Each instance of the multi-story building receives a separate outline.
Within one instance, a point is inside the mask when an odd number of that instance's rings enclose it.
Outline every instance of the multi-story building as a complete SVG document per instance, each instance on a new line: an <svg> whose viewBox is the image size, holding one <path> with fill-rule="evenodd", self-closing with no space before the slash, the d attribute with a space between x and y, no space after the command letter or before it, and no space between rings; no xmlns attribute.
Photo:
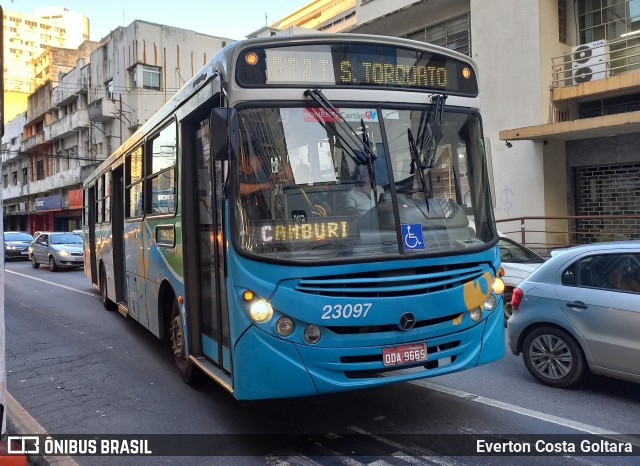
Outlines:
<svg viewBox="0 0 640 466"><path fill-rule="evenodd" d="M640 238L640 103L640 0L593 1L581 0L367 0L356 4L357 25L350 32L390 35L424 41L451 48L472 57L478 63L484 131L491 140L495 185L497 220L537 216L546 218L499 222L499 228L518 237L526 230L526 242L550 245L597 241L614 238ZM599 219L578 219L569 217L601 215Z"/></svg>
<svg viewBox="0 0 640 466"><path fill-rule="evenodd" d="M86 175L151 116L223 46L231 40L136 20L125 28L119 27L97 44L86 41L72 56L68 50L50 49L34 63L42 73L36 73L43 81L36 91L29 95L27 112L7 124L3 145L3 195L5 228L33 231L44 230L72 230L80 226L82 198L81 184ZM75 58L73 66L67 66L70 58Z"/></svg>
<svg viewBox="0 0 640 466"><path fill-rule="evenodd" d="M234 40L202 34L192 31L140 21L135 21L125 28L113 30L104 44L92 52L90 61L89 116L92 127L92 139L93 149L98 159L103 159L131 135L158 109L170 98L219 50Z"/></svg>
<svg viewBox="0 0 640 466"><path fill-rule="evenodd" d="M9 9L3 9L4 41L4 48L5 120L13 118L17 114L26 110L27 98L35 89L33 60L39 57L45 49L52 47L76 49L85 41L89 39L89 21L87 17L60 7L35 9L34 14L23 13Z"/></svg>
<svg viewBox="0 0 640 466"><path fill-rule="evenodd" d="M276 22L271 26L282 30L295 26L326 32L341 32L356 25L356 0L317 0L307 4Z"/></svg>

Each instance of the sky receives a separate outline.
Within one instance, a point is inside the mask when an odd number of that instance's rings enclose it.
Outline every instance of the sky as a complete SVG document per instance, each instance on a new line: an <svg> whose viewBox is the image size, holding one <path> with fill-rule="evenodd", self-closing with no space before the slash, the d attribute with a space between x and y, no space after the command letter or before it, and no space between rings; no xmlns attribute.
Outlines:
<svg viewBox="0 0 640 466"><path fill-rule="evenodd" d="M92 0L2 0L1 4L4 10L14 10L26 13L33 13L36 8L56 6L63 6L72 11L80 13L88 17L90 21L90 39L96 41L104 37L112 30L119 26L125 26L136 20L140 20L177 27L215 36L239 40L265 25L265 14L269 25L309 3L312 0L177 0L170 2L159 0L110 0L106 1Z"/></svg>

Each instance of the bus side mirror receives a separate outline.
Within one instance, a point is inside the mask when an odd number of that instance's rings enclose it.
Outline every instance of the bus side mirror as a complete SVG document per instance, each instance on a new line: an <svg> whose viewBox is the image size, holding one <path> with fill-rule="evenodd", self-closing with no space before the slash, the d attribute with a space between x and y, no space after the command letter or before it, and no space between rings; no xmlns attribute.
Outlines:
<svg viewBox="0 0 640 466"><path fill-rule="evenodd" d="M238 142L238 135L237 112L235 108L227 108L221 107L213 110L210 121L211 133L211 144L212 156L214 160L226 160L230 157L232 160L237 152Z"/></svg>

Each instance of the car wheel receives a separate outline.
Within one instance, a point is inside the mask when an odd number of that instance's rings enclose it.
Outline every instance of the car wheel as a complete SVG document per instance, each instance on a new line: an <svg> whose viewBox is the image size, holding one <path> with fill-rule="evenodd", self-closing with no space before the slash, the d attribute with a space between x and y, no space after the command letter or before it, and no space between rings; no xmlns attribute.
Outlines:
<svg viewBox="0 0 640 466"><path fill-rule="evenodd" d="M170 327L170 342L175 364L183 381L190 384L194 378L194 365L185 354L185 341L181 315L180 315L178 303L174 296L172 307Z"/></svg>
<svg viewBox="0 0 640 466"><path fill-rule="evenodd" d="M31 258L31 264L34 269L38 269L40 266L40 264L38 263L34 254L32 254L30 260Z"/></svg>
<svg viewBox="0 0 640 466"><path fill-rule="evenodd" d="M50 256L49 259L49 269L51 272L55 272L59 270L59 268L57 265L53 256Z"/></svg>
<svg viewBox="0 0 640 466"><path fill-rule="evenodd" d="M558 388L565 388L576 384L582 379L586 371L586 362L582 351L575 339L565 331L554 327L543 327L532 330L524 339L522 352L525 365L534 378L545 385Z"/></svg>
<svg viewBox="0 0 640 466"><path fill-rule="evenodd" d="M102 265L100 269L100 274L99 283L101 300L103 307L107 310L112 310L114 307L114 303L108 298L107 285L107 279L105 270Z"/></svg>

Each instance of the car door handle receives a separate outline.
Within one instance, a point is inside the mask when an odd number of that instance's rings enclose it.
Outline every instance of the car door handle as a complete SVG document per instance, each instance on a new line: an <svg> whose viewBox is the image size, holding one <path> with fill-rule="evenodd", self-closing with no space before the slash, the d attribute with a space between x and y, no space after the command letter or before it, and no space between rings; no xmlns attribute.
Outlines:
<svg viewBox="0 0 640 466"><path fill-rule="evenodd" d="M587 305L584 303L580 301L572 301L574 302L570 302L566 303L566 306L572 308L587 309Z"/></svg>

